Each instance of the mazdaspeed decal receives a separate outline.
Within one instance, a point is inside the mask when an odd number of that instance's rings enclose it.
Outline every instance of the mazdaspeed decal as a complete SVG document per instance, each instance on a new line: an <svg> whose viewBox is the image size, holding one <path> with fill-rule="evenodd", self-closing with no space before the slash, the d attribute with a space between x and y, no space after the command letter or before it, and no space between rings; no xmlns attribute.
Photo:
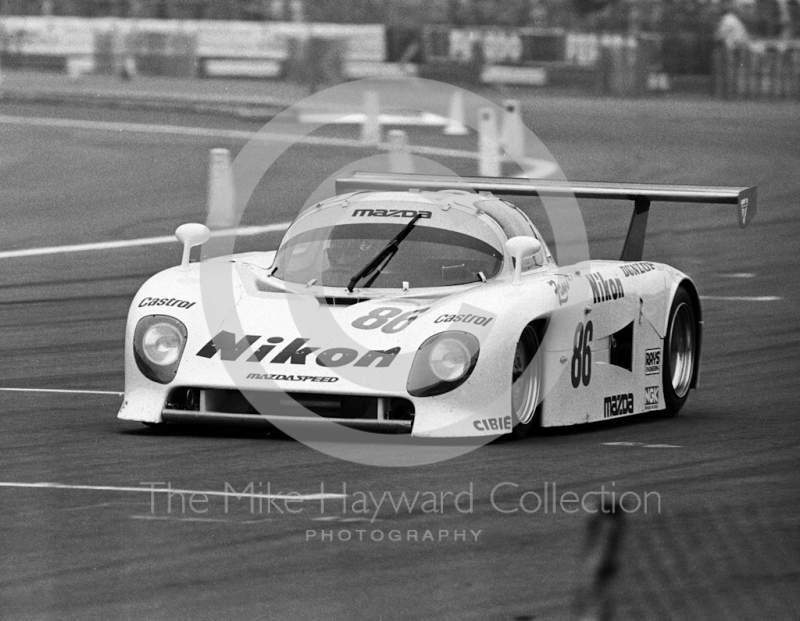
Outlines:
<svg viewBox="0 0 800 621"><path fill-rule="evenodd" d="M337 382L339 378L334 376L317 376L295 375L271 374L250 373L245 377L247 379L283 381L312 382L323 382L328 383Z"/></svg>
<svg viewBox="0 0 800 621"><path fill-rule="evenodd" d="M173 298L159 298L145 297L138 305L139 308L151 306L164 306L188 309L195 305L197 303Z"/></svg>
<svg viewBox="0 0 800 621"><path fill-rule="evenodd" d="M412 210L378 209L361 208L359 209L355 209L352 214L353 217L387 217L412 218L419 215L421 219L430 219L432 215L432 211L420 211Z"/></svg>
<svg viewBox="0 0 800 621"><path fill-rule="evenodd" d="M335 347L319 351L320 347L310 347L305 345L311 339L299 337L292 340L275 353L276 347L284 342L284 337L268 337L266 343L255 350L245 362L263 362L271 364L282 364L305 365L310 363L306 360L314 353L317 365L325 367L338 367L350 364L357 367L372 367L374 362L376 367L389 367L400 351L400 347L383 350L370 350L363 352L351 348ZM219 352L221 360L230 361L238 360L251 346L263 337L259 335L247 335L238 340L235 334L225 331L221 331L200 349L195 355L211 359ZM266 361L266 356L274 354L272 358Z"/></svg>

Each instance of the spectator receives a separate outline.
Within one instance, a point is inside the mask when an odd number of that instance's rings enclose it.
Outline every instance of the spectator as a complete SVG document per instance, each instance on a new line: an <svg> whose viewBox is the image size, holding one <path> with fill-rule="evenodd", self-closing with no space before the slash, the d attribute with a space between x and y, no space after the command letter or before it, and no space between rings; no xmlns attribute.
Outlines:
<svg viewBox="0 0 800 621"><path fill-rule="evenodd" d="M725 13L721 19L715 33L715 39L729 49L748 47L750 43L750 37L747 29L741 17L746 7L744 3L739 0L728 0Z"/></svg>
<svg viewBox="0 0 800 621"><path fill-rule="evenodd" d="M725 98L741 94L747 86L748 57L751 46L750 36L743 20L746 15L747 6L740 0L728 0L726 10L717 27L714 37L715 41L714 58L714 90L718 97Z"/></svg>
<svg viewBox="0 0 800 621"><path fill-rule="evenodd" d="M778 0L778 10L779 36L784 39L791 39L793 35L793 21L791 1L789 0ZM793 4L797 5L797 1Z"/></svg>

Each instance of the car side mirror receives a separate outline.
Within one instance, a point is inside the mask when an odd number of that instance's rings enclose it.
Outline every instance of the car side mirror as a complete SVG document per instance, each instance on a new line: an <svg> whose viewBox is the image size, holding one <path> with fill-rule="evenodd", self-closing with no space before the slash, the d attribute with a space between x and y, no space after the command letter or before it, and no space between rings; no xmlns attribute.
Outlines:
<svg viewBox="0 0 800 621"><path fill-rule="evenodd" d="M521 275L524 261L531 259L532 260L542 247L541 243L534 237L526 236L517 236L510 239L506 242L506 249L512 257L514 261L514 276L512 284L521 284Z"/></svg>
<svg viewBox="0 0 800 621"><path fill-rule="evenodd" d="M176 238L184 245L181 266L182 269L188 269L190 254L192 248L207 242L211 235L209 228L202 224L196 223L187 223L178 227L175 232Z"/></svg>

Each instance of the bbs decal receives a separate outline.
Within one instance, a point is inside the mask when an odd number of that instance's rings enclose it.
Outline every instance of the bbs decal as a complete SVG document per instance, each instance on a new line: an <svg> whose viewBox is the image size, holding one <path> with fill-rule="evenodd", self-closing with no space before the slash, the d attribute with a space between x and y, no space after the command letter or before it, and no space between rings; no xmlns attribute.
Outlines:
<svg viewBox="0 0 800 621"><path fill-rule="evenodd" d="M661 349L649 349L645 351L645 374L648 375L658 374L661 369Z"/></svg>
<svg viewBox="0 0 800 621"><path fill-rule="evenodd" d="M352 322L352 326L358 329L369 330L380 328L383 333L393 334L399 332L408 327L420 315L429 309L429 307L414 310L403 313L402 309L394 307L379 307L371 311L367 315L360 317Z"/></svg>
<svg viewBox="0 0 800 621"><path fill-rule="evenodd" d="M591 380L591 343L593 335L593 325L592 321L588 321L584 327L584 323L579 323L575 330L574 339L573 355L571 363L571 379L573 388L577 388L581 385L588 386Z"/></svg>

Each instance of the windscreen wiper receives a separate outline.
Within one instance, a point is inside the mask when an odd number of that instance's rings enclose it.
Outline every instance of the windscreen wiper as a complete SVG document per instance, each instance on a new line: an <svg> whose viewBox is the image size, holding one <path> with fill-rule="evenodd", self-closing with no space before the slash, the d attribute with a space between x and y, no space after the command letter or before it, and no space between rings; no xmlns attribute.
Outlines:
<svg viewBox="0 0 800 621"><path fill-rule="evenodd" d="M347 291L352 292L357 282L377 269L383 263L385 267L397 251L399 245L409 234L417 221L422 217L422 213L418 213L410 221L373 259L351 278L347 286Z"/></svg>

